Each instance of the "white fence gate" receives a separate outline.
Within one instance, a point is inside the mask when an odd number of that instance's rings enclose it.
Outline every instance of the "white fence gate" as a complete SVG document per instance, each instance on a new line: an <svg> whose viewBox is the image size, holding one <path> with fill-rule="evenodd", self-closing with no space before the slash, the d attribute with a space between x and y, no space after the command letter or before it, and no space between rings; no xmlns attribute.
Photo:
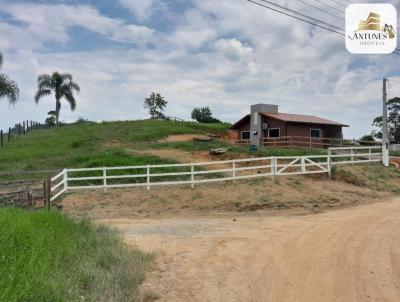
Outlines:
<svg viewBox="0 0 400 302"><path fill-rule="evenodd" d="M323 173L331 173L332 165L353 164L375 162L382 162L381 147L354 147L330 148L327 155L293 156L277 156L197 163L114 167L108 167L73 169L65 169L51 179L51 185L52 201L69 190L98 189L137 187L146 187L149 191L151 186L188 184L193 188L195 184L272 176Z"/></svg>

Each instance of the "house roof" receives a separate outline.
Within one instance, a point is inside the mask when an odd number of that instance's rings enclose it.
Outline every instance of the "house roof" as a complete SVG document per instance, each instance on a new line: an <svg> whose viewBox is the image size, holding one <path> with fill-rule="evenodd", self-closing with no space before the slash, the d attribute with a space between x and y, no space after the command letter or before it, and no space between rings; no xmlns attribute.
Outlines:
<svg viewBox="0 0 400 302"><path fill-rule="evenodd" d="M261 115L278 120L279 120L286 122L297 123L312 124L333 125L347 127L349 126L347 125L329 120L315 116L309 115L292 114L286 113L278 113L262 112ZM241 123L250 117L249 113L233 125L232 126L231 128L235 128Z"/></svg>

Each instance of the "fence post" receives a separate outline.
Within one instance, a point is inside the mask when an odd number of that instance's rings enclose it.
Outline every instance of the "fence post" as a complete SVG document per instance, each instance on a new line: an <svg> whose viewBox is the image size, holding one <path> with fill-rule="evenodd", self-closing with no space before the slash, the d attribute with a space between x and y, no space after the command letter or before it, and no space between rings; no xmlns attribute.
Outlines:
<svg viewBox="0 0 400 302"><path fill-rule="evenodd" d="M194 165L191 165L191 187L193 190L194 186Z"/></svg>
<svg viewBox="0 0 400 302"><path fill-rule="evenodd" d="M68 191L68 174L67 169L64 169L63 174L64 185L64 189L67 194Z"/></svg>
<svg viewBox="0 0 400 302"><path fill-rule="evenodd" d="M107 192L107 180L106 167L103 167L103 182L104 192Z"/></svg>
<svg viewBox="0 0 400 302"><path fill-rule="evenodd" d="M146 171L147 177L147 190L150 190L150 167L151 166L147 165L147 173Z"/></svg>
<svg viewBox="0 0 400 302"><path fill-rule="evenodd" d="M270 157L271 173L273 177L273 181L275 178L275 157L273 156L271 157Z"/></svg>
<svg viewBox="0 0 400 302"><path fill-rule="evenodd" d="M330 179L332 176L331 161L331 150L329 147L328 152L327 163L328 171L328 175Z"/></svg>
<svg viewBox="0 0 400 302"><path fill-rule="evenodd" d="M354 156L353 147L352 149L351 147L351 163L353 166Z"/></svg>
<svg viewBox="0 0 400 302"><path fill-rule="evenodd" d="M44 182L43 184L44 194L44 208L50 209L51 205L51 178L49 177L47 177Z"/></svg>
<svg viewBox="0 0 400 302"><path fill-rule="evenodd" d="M21 134L21 125L19 122L18 127L18 136L22 135Z"/></svg>
<svg viewBox="0 0 400 302"><path fill-rule="evenodd" d="M0 133L0 146L3 147L3 130L1 130Z"/></svg>
<svg viewBox="0 0 400 302"><path fill-rule="evenodd" d="M301 158L301 167L302 173L305 173L306 171L305 162L305 158L303 155Z"/></svg>
<svg viewBox="0 0 400 302"><path fill-rule="evenodd" d="M8 142L10 142L10 137L11 139L10 135L11 137L11 127L9 127L8 136Z"/></svg>
<svg viewBox="0 0 400 302"><path fill-rule="evenodd" d="M373 158L371 156L372 150L373 149L369 148L369 157L368 157L371 162L371 158Z"/></svg>
<svg viewBox="0 0 400 302"><path fill-rule="evenodd" d="M236 177L236 162L233 162L232 165L232 176L234 180Z"/></svg>

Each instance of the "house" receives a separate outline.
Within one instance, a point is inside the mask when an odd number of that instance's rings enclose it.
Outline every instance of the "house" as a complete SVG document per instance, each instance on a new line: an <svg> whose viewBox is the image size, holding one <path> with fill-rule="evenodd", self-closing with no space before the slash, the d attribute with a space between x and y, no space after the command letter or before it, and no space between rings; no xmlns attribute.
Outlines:
<svg viewBox="0 0 400 302"><path fill-rule="evenodd" d="M325 148L340 143L343 137L342 132L342 127L348 127L348 125L309 115L304 115L284 113L280 113L277 105L265 104L257 104L251 106L250 114L246 115L231 127L236 133L238 143L271 146L287 146L298 147Z"/></svg>

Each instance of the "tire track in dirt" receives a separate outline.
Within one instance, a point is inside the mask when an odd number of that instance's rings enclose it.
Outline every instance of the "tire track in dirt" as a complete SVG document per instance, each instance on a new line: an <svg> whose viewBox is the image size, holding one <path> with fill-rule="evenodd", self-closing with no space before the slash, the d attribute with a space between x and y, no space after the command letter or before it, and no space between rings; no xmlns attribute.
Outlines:
<svg viewBox="0 0 400 302"><path fill-rule="evenodd" d="M150 274L145 286L160 295L160 301L297 301L341 301L345 302L358 301L400 301L400 200L379 203L333 211L324 214L289 217L238 217L234 222L231 217L184 219L140 220L114 220L106 222L123 231L126 239L149 251L162 251L158 259L160 269Z"/></svg>

